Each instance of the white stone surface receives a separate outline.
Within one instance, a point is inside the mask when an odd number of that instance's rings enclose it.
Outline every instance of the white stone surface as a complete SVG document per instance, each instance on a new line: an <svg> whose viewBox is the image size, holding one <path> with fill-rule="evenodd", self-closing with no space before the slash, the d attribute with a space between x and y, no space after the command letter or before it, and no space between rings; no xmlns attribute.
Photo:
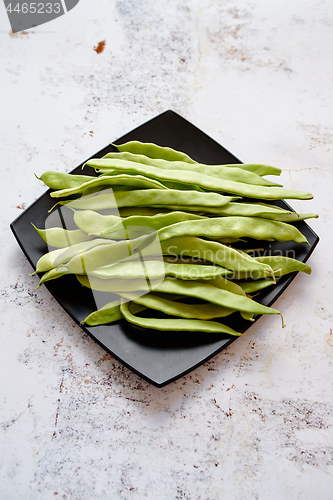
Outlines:
<svg viewBox="0 0 333 500"><path fill-rule="evenodd" d="M12 35L2 2L0 6L1 74L1 295L1 470L1 500L96 499L188 499L192 500L251 499L330 500L333 496L333 440L332 229L333 57L332 49L333 5L331 0L252 0L165 0L81 1L69 14L23 34ZM295 209L320 213L320 218L309 223L322 239L310 260L312 276L299 275L275 305L285 316L285 330L276 317L261 318L246 336L190 374L164 388L155 388L122 366L85 335L43 288L33 291L38 282L7 226L45 189L33 176L51 168L66 172L116 138L166 109L173 109L210 135L242 160L274 164L284 169L282 178L286 187L312 191L316 197L308 202L292 202ZM98 55L93 49L103 39L105 50Z"/></svg>

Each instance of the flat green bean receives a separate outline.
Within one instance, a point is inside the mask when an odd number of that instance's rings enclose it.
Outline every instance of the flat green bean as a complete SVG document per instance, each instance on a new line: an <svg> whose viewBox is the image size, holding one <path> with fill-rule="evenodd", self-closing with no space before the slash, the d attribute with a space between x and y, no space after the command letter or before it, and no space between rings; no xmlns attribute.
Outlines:
<svg viewBox="0 0 333 500"><path fill-rule="evenodd" d="M222 267L209 265L188 264L180 263L172 263L156 260L149 260L145 259L144 268L140 260L132 260L115 264L110 264L93 269L89 271L89 276L94 276L103 279L111 279L116 278L129 279L144 278L148 275L149 279L151 280L166 276L173 276L182 279L188 279L192 280L201 279L208 280L220 276L230 274L230 271Z"/></svg>
<svg viewBox="0 0 333 500"><path fill-rule="evenodd" d="M84 251L92 248L98 245L111 245L113 240L97 238L96 239L70 246L71 247L57 249L47 253L42 256L38 261L36 267L36 273L45 272L50 270L55 267L68 261L76 255Z"/></svg>
<svg viewBox="0 0 333 500"><path fill-rule="evenodd" d="M255 314L280 314L278 311L270 307L267 307L252 300L245 296L239 295L224 289L220 288L204 283L165 278L163 282L156 287L155 291L171 293L178 293L198 298L202 298L212 303L250 313Z"/></svg>
<svg viewBox="0 0 333 500"><path fill-rule="evenodd" d="M277 310L263 305L254 301L245 295L239 295L224 289L218 288L212 285L189 280L182 280L166 277L163 281L152 288L154 292L175 293L196 298L203 299L214 304L229 308L254 314L281 314ZM113 279L109 280L92 277L89 278L83 275L77 275L77 279L85 286L98 291L117 293L136 291L150 291L145 280L121 280Z"/></svg>
<svg viewBox="0 0 333 500"><path fill-rule="evenodd" d="M239 337L240 333L239 333L223 324L213 321L209 321L189 319L166 319L144 318L136 316L130 313L127 303L121 301L120 309L121 313L128 322L144 328L155 329L162 331L195 331L209 333L222 333Z"/></svg>
<svg viewBox="0 0 333 500"><path fill-rule="evenodd" d="M79 243L94 239L85 232L80 229L72 230L67 230L63 228L57 227L45 229L39 229L33 224L32 224L35 229L44 242L51 246L58 248L63 248Z"/></svg>
<svg viewBox="0 0 333 500"><path fill-rule="evenodd" d="M303 220L311 218L317 218L318 214L304 213L298 213L285 210L275 206L266 204L245 203L237 202L231 202L223 207L210 209L210 213L222 216L245 216L258 217L266 219L275 220L282 222L291 222Z"/></svg>
<svg viewBox="0 0 333 500"><path fill-rule="evenodd" d="M102 176L96 177L91 180L76 187L65 189L58 190L51 193L51 197L57 198L69 196L75 194L83 193L85 190L102 186L111 186L115 185L132 186L143 188L167 189L163 184L156 180L139 175L133 175L121 174L123 175L107 176Z"/></svg>
<svg viewBox="0 0 333 500"><path fill-rule="evenodd" d="M93 290L97 291L110 293L115 294L127 293L131 292L136 293L140 295L150 292L160 283L160 280L155 281L157 282L151 281L149 284L146 279L141 279L139 278L130 280L122 279L103 279L97 278L91 275L77 274L76 277L79 282L84 286Z"/></svg>
<svg viewBox="0 0 333 500"><path fill-rule="evenodd" d="M311 268L307 265L299 260L279 255L271 255L267 256L254 257L260 263L268 264L273 270L276 277L285 275L286 274L297 271L297 272L301 271L307 274L311 274Z"/></svg>
<svg viewBox="0 0 333 500"><path fill-rule="evenodd" d="M92 224L87 232L93 235L97 236L110 237L108 236L114 237L113 234L118 231L124 233L124 228L128 228L137 229L139 233L144 234L145 227L157 230L175 223L190 220L202 220L207 218L207 217L180 211L176 211L165 214L157 214L153 216L131 216L126 218L122 218L117 224L112 224L100 232L98 226L93 233L94 222L92 220ZM78 227L83 227L78 224Z"/></svg>
<svg viewBox="0 0 333 500"><path fill-rule="evenodd" d="M268 186L257 186L229 180L221 179L196 172L191 172L190 176L187 171L159 169L158 168L133 162L127 162L123 160L101 159L96 158L90 160L85 164L98 170L100 173L107 172L109 167L119 172L126 172L134 174L141 174L147 177L162 181L177 182L186 185L197 185L209 191L218 191L251 198L272 200L276 200L284 198L305 199L309 199L313 198L313 194L304 192Z"/></svg>
<svg viewBox="0 0 333 500"><path fill-rule="evenodd" d="M204 281L200 280L201 283L205 283L230 292L234 293L238 295L246 296L246 294L243 289L239 285L239 284L233 282L221 276L220 277L216 277L213 279ZM252 313L241 311L241 314L243 318L250 321L254 321Z"/></svg>
<svg viewBox="0 0 333 500"><path fill-rule="evenodd" d="M231 216L229 217L187 221L174 224L157 231L160 241L166 240L172 237L181 236L200 236L214 239L217 238L239 238L248 237L260 240L294 241L298 243L307 243L305 236L295 227L285 223L271 220L247 217L241 217Z"/></svg>
<svg viewBox="0 0 333 500"><path fill-rule="evenodd" d="M208 320L216 318L227 317L236 310L220 306L210 303L190 304L173 301L166 298L160 297L151 293L147 294L139 297L132 298L133 302L151 309L155 309L170 315L177 316L188 319L193 319ZM131 295L121 294L127 298L131 298Z"/></svg>
<svg viewBox="0 0 333 500"><path fill-rule="evenodd" d="M121 261L129 257L133 253L135 248L144 238L138 238L131 240L124 240L113 243L109 245L101 245L95 246L86 250L85 249L74 256L67 262L66 266L69 272L73 274L85 274L89 271L105 265Z"/></svg>
<svg viewBox="0 0 333 500"><path fill-rule="evenodd" d="M263 280L258 280L246 282L240 282L238 283L239 285L243 290L246 294L252 294L252 293L261 291L263 289L276 284L276 283L275 279L261 279Z"/></svg>
<svg viewBox="0 0 333 500"><path fill-rule="evenodd" d="M60 201L59 204L61 205L65 204L74 209L84 209L97 210L112 209L122 207L133 207L141 206L166 207L176 205L183 208L192 205L194 198L200 207L218 207L223 206L231 201L237 199L237 197L231 196L225 196L220 194L208 192L187 191L150 189L143 190L135 190L127 192L115 192L112 197L109 193L86 196L75 200L67 201Z"/></svg>
<svg viewBox="0 0 333 500"><path fill-rule="evenodd" d="M311 274L311 268L307 265L299 260L279 255L271 255L267 256L257 257L254 259L263 264L263 263L269 265L272 269L275 277L280 277L293 272L303 272L307 274ZM242 272L234 274L234 278L239 279L243 279L251 277L253 279L257 279L261 277L256 271L252 271L254 272L246 273ZM255 291L261 289L261 285L257 281L258 285L258 289L253 285L250 291ZM238 284L244 288L241 282ZM247 291L251 288L247 287ZM264 288L264 281L263 286Z"/></svg>
<svg viewBox="0 0 333 500"><path fill-rule="evenodd" d="M69 274L67 268L63 266L60 266L55 269L52 269L47 272L42 276L36 289L37 290L41 285L47 281L53 280L58 278L67 274Z"/></svg>
<svg viewBox="0 0 333 500"><path fill-rule="evenodd" d="M74 211L74 221L79 229L88 234L97 233L95 234L100 234L104 233L120 223L121 225L121 218L116 215L102 215L95 211L91 210L84 210L80 211Z"/></svg>
<svg viewBox="0 0 333 500"><path fill-rule="evenodd" d="M140 155L133 155L118 153L109 153L102 158L113 160L116 162L123 161L129 164L133 162L143 165L146 165L162 169L173 170L184 170L190 172L195 172L218 178L220 179L231 180L248 184L268 186L277 186L282 187L281 184L276 183L263 178L255 173L238 168L235 164L233 168L223 165L207 165L200 163L192 164L181 161L169 161L161 159L154 159Z"/></svg>
<svg viewBox="0 0 333 500"><path fill-rule="evenodd" d="M120 311L120 297L119 299L111 302L107 304L101 308L93 312L86 317L82 322L90 326L94 326L111 323L124 319ZM133 314L140 312L147 307L137 304L131 303L130 307Z"/></svg>
<svg viewBox="0 0 333 500"><path fill-rule="evenodd" d="M191 237L182 236L171 238L161 242L161 248L164 255L168 255L174 259L183 258L187 256L191 257L193 261L198 260L208 261L236 272L252 272L257 271L261 277L272 275L272 270L270 266L264 263L260 263L255 259L248 255L242 254L237 250L230 247L214 241L204 240L197 237Z"/></svg>
<svg viewBox="0 0 333 500"><path fill-rule="evenodd" d="M168 208L158 207L146 207L142 206L144 207L127 207L119 208L119 213L121 217L138 216L151 216L163 213L171 213L171 212Z"/></svg>
<svg viewBox="0 0 333 500"><path fill-rule="evenodd" d="M153 143L143 143L139 141L130 141L121 145L115 144L111 144L114 146L121 152L130 152L128 153L143 155L151 158L164 159L170 161L182 161L190 163L197 163L186 154L180 151L178 151L169 147L162 147L157 145Z"/></svg>
<svg viewBox="0 0 333 500"><path fill-rule="evenodd" d="M123 319L123 315L120 311L120 303L119 299L114 301L110 302L98 310L94 311L85 318L85 319L81 322L90 326L94 326L111 323Z"/></svg>
<svg viewBox="0 0 333 500"><path fill-rule="evenodd" d="M113 144L122 154L127 153L130 155L140 155L155 159L162 159L170 161L183 161L192 164L196 164L197 162L184 153L179 151L176 151L170 148L164 148L151 143L144 143L137 141L133 141L120 145ZM272 166L256 164L229 164L225 166L231 167L242 168L242 169L257 173L259 175L281 175L281 169ZM130 156L123 159L134 161Z"/></svg>
<svg viewBox="0 0 333 500"><path fill-rule="evenodd" d="M54 171L45 171L40 177L36 176L39 180L43 181L45 185L52 189L66 189L75 188L89 181L96 179L96 176L81 175L77 175L65 173Z"/></svg>

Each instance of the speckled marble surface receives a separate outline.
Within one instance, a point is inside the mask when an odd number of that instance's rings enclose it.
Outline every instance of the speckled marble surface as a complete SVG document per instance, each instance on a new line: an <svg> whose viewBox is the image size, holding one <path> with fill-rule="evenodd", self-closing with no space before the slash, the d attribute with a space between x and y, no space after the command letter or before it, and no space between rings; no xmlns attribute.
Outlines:
<svg viewBox="0 0 333 500"><path fill-rule="evenodd" d="M188 499L192 500L249 499L331 499L333 495L333 402L332 267L332 208L333 80L332 49L333 5L331 0L254 1L145 0L80 2L69 14L25 34L11 35L4 7L0 4L1 73L1 161L2 185L1 208L1 415L1 500L75 499ZM246 336L190 374L164 388L158 390L129 371L85 335L43 288L34 291L38 278L29 276L31 269L8 228L10 222L45 190L32 174L48 169L67 171L116 138L168 108L175 110L243 160L274 164L284 169L282 180L286 187L312 191L316 198L307 202L292 202L295 209L320 213L320 218L309 223L322 239L310 260L313 275L298 276L275 305L285 316L285 330L276 318L261 318ZM104 50L98 54L93 48L105 40Z"/></svg>

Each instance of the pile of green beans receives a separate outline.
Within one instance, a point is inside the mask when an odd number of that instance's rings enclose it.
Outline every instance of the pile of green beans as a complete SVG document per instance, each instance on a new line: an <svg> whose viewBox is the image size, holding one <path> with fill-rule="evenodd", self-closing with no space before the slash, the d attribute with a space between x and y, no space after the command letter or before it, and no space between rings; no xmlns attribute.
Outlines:
<svg viewBox="0 0 333 500"><path fill-rule="evenodd" d="M76 175L50 171L43 173L39 179L52 189L51 197L60 199L57 204L64 210L71 210L75 230L64 227L35 228L42 239L52 248L38 260L35 273L41 273L39 285L65 275L75 275L81 285L105 293L105 305L88 315L82 322L90 326L112 323L123 319L140 327L156 330L212 332L233 336L241 334L223 323L221 319L237 313L250 322L254 320L254 315L269 314L281 314L277 310L258 303L253 297L266 287L274 286L281 276L297 271L311 273L310 267L299 261L283 255L261 255L254 257L241 246L242 242L254 240L256 248L263 241L293 241L297 245L307 244L306 237L291 223L317 216L316 214L296 214L269 202L285 198L304 199L313 198L310 193L284 189L282 185L265 178L266 175L280 175L281 169L267 165L253 164L207 165L197 162L185 153L151 143L133 141L116 146L117 152L107 154L104 158L91 159L85 165L86 170L95 168L95 175ZM113 300L108 302L109 293L113 294Z"/></svg>

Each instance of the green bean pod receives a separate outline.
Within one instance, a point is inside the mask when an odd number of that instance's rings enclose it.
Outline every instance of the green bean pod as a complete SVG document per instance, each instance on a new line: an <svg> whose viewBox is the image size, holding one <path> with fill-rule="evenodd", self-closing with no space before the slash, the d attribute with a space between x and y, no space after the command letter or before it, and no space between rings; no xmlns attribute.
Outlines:
<svg viewBox="0 0 333 500"><path fill-rule="evenodd" d="M242 238L247 237L261 240L294 241L298 243L308 243L304 235L294 226L281 222L258 218L229 216L231 217L187 221L174 224L157 231L160 242L176 236L200 236L212 239L219 238Z"/></svg>
<svg viewBox="0 0 333 500"><path fill-rule="evenodd" d="M132 186L142 188L167 189L162 183L156 180L140 175L134 175L120 174L122 175L107 176L103 176L95 177L87 182L83 183L79 186L66 189L62 189L51 193L51 197L57 198L70 196L75 194L79 194L89 189L103 186L115 186L113 185Z"/></svg>
<svg viewBox="0 0 333 500"><path fill-rule="evenodd" d="M59 205L67 205L71 208L75 209L92 210L97 210L114 209L122 207L136 207L141 206L166 207L175 205L184 209L187 206L192 206L194 199L197 203L201 212L203 207L220 207L238 198L233 196L225 196L220 194L208 192L170 190L150 189L144 190L137 190L122 192L114 192L112 197L108 193L86 196L75 200L65 201L60 201Z"/></svg>
<svg viewBox="0 0 333 500"><path fill-rule="evenodd" d="M197 173L219 178L220 179L231 180L248 184L267 186L277 186L281 187L281 184L265 179L253 172L247 171L238 167L235 165L231 168L225 165L207 165L200 163L192 164L180 161L169 161L161 159L154 159L140 155L133 155L118 153L109 153L102 158L113 160L116 162L120 160L128 163L129 164L133 162L137 163L141 165L146 165L162 169L173 170L183 170L189 172L197 172Z"/></svg>
<svg viewBox="0 0 333 500"><path fill-rule="evenodd" d="M182 161L190 163L197 163L186 154L180 151L175 150L169 147L162 147L157 145L153 143L143 143L139 141L130 141L121 145L115 144L111 144L114 146L121 152L127 152L129 153L143 155L151 158L168 160L169 161Z"/></svg>
<svg viewBox="0 0 333 500"><path fill-rule="evenodd" d="M112 224L107 228L106 226L103 231L99 231L99 226L95 227L95 232L93 232L95 224L93 218L90 225L86 225L84 226L77 223L78 227L79 227L90 234L97 236L109 237L109 236L114 238L113 233L120 232L124 238L125 229L136 230L141 234L145 234L145 230L149 228L157 230L175 223L191 220L202 220L207 218L207 217L180 211L177 211L164 214L157 214L153 216L132 216L122 219L116 224ZM82 214L85 212L77 212Z"/></svg>
<svg viewBox="0 0 333 500"><path fill-rule="evenodd" d="M36 273L45 272L50 270L55 267L68 261L76 255L84 251L100 245L111 245L113 240L97 238L96 239L69 246L71 247L57 249L47 253L42 256L38 261L36 267Z"/></svg>
<svg viewBox="0 0 333 500"><path fill-rule="evenodd" d="M115 322L123 319L122 313L120 311L120 300L116 300L111 302L110 302L101 308L95 311L90 314L81 322L90 326L96 326Z"/></svg>
<svg viewBox="0 0 333 500"><path fill-rule="evenodd" d="M131 256L135 251L136 246L143 240L143 237L131 240L124 240L113 243L109 245L97 245L91 248L82 250L75 255L67 262L66 266L69 272L73 274L85 274L90 271L108 264L119 262ZM155 252L159 250L156 246L152 244L152 252ZM137 254L136 254L131 258L135 258Z"/></svg>
<svg viewBox="0 0 333 500"><path fill-rule="evenodd" d="M268 186L259 186L228 180L218 178L192 171L190 176L187 171L161 169L154 167L133 162L127 162L123 160L102 159L96 158L88 161L86 165L93 167L101 173L106 173L109 167L119 172L127 172L133 174L139 174L161 181L165 181L181 183L185 185L197 185L206 190L211 191L218 191L235 195L258 199L276 200L284 198L303 199L309 199L313 198L313 194L304 192Z"/></svg>
<svg viewBox="0 0 333 500"><path fill-rule="evenodd" d="M210 280L198 280L202 283L205 283L230 292L239 295L246 296L246 294L242 288L238 284L231 281L221 276L214 278ZM241 316L245 319L250 321L254 321L253 314L248 312L241 311Z"/></svg>
<svg viewBox="0 0 333 500"><path fill-rule="evenodd" d="M89 271L89 276L94 276L101 279L111 279L116 278L129 279L144 278L148 276L150 280L162 278L165 276L173 276L181 279L194 280L201 279L208 280L216 277L230 274L231 272L222 267L209 265L205 265L172 263L156 260L144 260L144 268L140 260L133 260L107 265L93 269Z"/></svg>
<svg viewBox="0 0 333 500"><path fill-rule="evenodd" d="M119 278L109 279L103 279L97 278L89 273L90 274L77 274L76 278L83 286L99 292L105 292L114 294L129 293L135 293L138 295L142 295L152 291L159 285L162 279L148 282L147 279L136 278L129 280Z"/></svg>
<svg viewBox="0 0 333 500"><path fill-rule="evenodd" d="M105 233L113 227L121 223L121 218L116 215L102 215L95 211L91 210L84 210L80 211L74 211L74 221L78 228L84 232L88 234L95 233L99 235Z"/></svg>
<svg viewBox="0 0 333 500"><path fill-rule="evenodd" d="M264 263L260 263L255 259L248 255L242 254L237 250L230 247L214 241L204 240L197 237L180 237L174 237L161 242L161 247L163 255L167 255L176 260L179 258L190 257L194 260L199 260L208 261L236 272L258 272L262 278L273 274L270 266Z"/></svg>
<svg viewBox="0 0 333 500"><path fill-rule="evenodd" d="M293 272L303 272L307 274L311 274L311 268L304 263L295 259L284 256L276 255L269 255L271 256L255 257L258 262L269 264L274 272L274 280L269 279L259 280L260 277L257 272L245 273L243 272L234 274L234 278L239 279L251 278L256 281L238 282L238 285L248 294L260 291L261 290L276 283L275 278L277 278Z"/></svg>
<svg viewBox="0 0 333 500"><path fill-rule="evenodd" d="M63 248L86 241L94 239L85 232L80 229L72 230L67 230L63 228L57 227L45 229L38 229L33 223L32 225L35 229L44 242L51 246L58 248Z"/></svg>
<svg viewBox="0 0 333 500"><path fill-rule="evenodd" d="M36 290L44 283L51 280L57 279L65 275L69 274L67 268L63 266L59 266L58 268L52 269L47 272L42 276L36 289Z"/></svg>
<svg viewBox="0 0 333 500"><path fill-rule="evenodd" d="M36 174L37 179L43 181L49 188L57 190L62 189L69 189L76 188L89 181L92 181L96 179L96 176L81 175L77 175L65 173L54 171L45 171L39 178Z"/></svg>
<svg viewBox="0 0 333 500"><path fill-rule="evenodd" d="M289 273L297 271L303 272L307 274L311 274L311 267L304 263L296 259L291 258L286 256L276 255L265 256L255 257L256 260L261 263L268 264L273 270L276 277L282 276Z"/></svg>
<svg viewBox="0 0 333 500"><path fill-rule="evenodd" d="M265 306L254 301L246 296L234 293L226 289L218 288L209 284L165 278L163 282L157 286L155 290L157 291L169 293L179 293L193 297L202 298L207 301L226 307L253 314L280 314L278 311L270 307Z"/></svg>
<svg viewBox="0 0 333 500"><path fill-rule="evenodd" d="M213 321L208 321L189 319L167 319L141 318L130 313L127 302L122 302L120 306L120 311L126 320L131 323L144 328L155 329L162 331L193 331L209 333L221 333L235 336L239 336L240 334L226 325Z"/></svg>
<svg viewBox="0 0 333 500"><path fill-rule="evenodd" d="M93 312L86 317L81 323L85 323L89 326L96 326L115 322L124 319L120 311L120 296L119 299L111 302L107 304L101 308ZM130 308L132 313L135 314L147 308L139 304L131 303Z"/></svg>
<svg viewBox="0 0 333 500"><path fill-rule="evenodd" d="M231 202L223 207L210 209L210 213L220 216L244 216L257 217L284 222L292 222L299 221L311 218L317 218L318 214L304 213L298 213L287 210L285 210L275 206L266 204L245 203L237 202Z"/></svg>
<svg viewBox="0 0 333 500"><path fill-rule="evenodd" d="M142 296L133 298L132 301L137 304L144 306L147 308L157 310L172 316L177 316L188 319L194 319L207 320L229 316L236 310L210 303L190 304L178 302L152 294L154 293L149 293ZM120 294L128 299L131 298L131 294Z"/></svg>
<svg viewBox="0 0 333 500"><path fill-rule="evenodd" d="M182 161L191 164L196 164L197 162L184 153L168 148L161 147L151 143L144 143L137 141L132 141L120 145L112 144L123 154L128 152L129 156L123 158L127 160L136 161L131 157L139 155L154 159L162 159L170 161ZM227 166L231 168L235 167L254 172L261 176L264 175L281 175L281 169L272 166L257 164L228 164L222 166Z"/></svg>
<svg viewBox="0 0 333 500"><path fill-rule="evenodd" d="M114 279L108 280L82 275L76 275L79 282L85 286L97 291L117 293L126 292L137 292L139 291L146 292L154 290L154 292L175 293L183 295L206 300L208 302L232 309L253 314L281 314L277 310L263 305L256 302L244 295L239 295L224 289L218 288L212 285L189 280L183 280L166 278L150 290L146 280L118 280Z"/></svg>
<svg viewBox="0 0 333 500"><path fill-rule="evenodd" d="M276 280L274 279L263 279L259 280L244 282L240 282L238 283L239 285L243 290L246 294L252 294L256 292L258 292L270 286L275 285L276 285Z"/></svg>

